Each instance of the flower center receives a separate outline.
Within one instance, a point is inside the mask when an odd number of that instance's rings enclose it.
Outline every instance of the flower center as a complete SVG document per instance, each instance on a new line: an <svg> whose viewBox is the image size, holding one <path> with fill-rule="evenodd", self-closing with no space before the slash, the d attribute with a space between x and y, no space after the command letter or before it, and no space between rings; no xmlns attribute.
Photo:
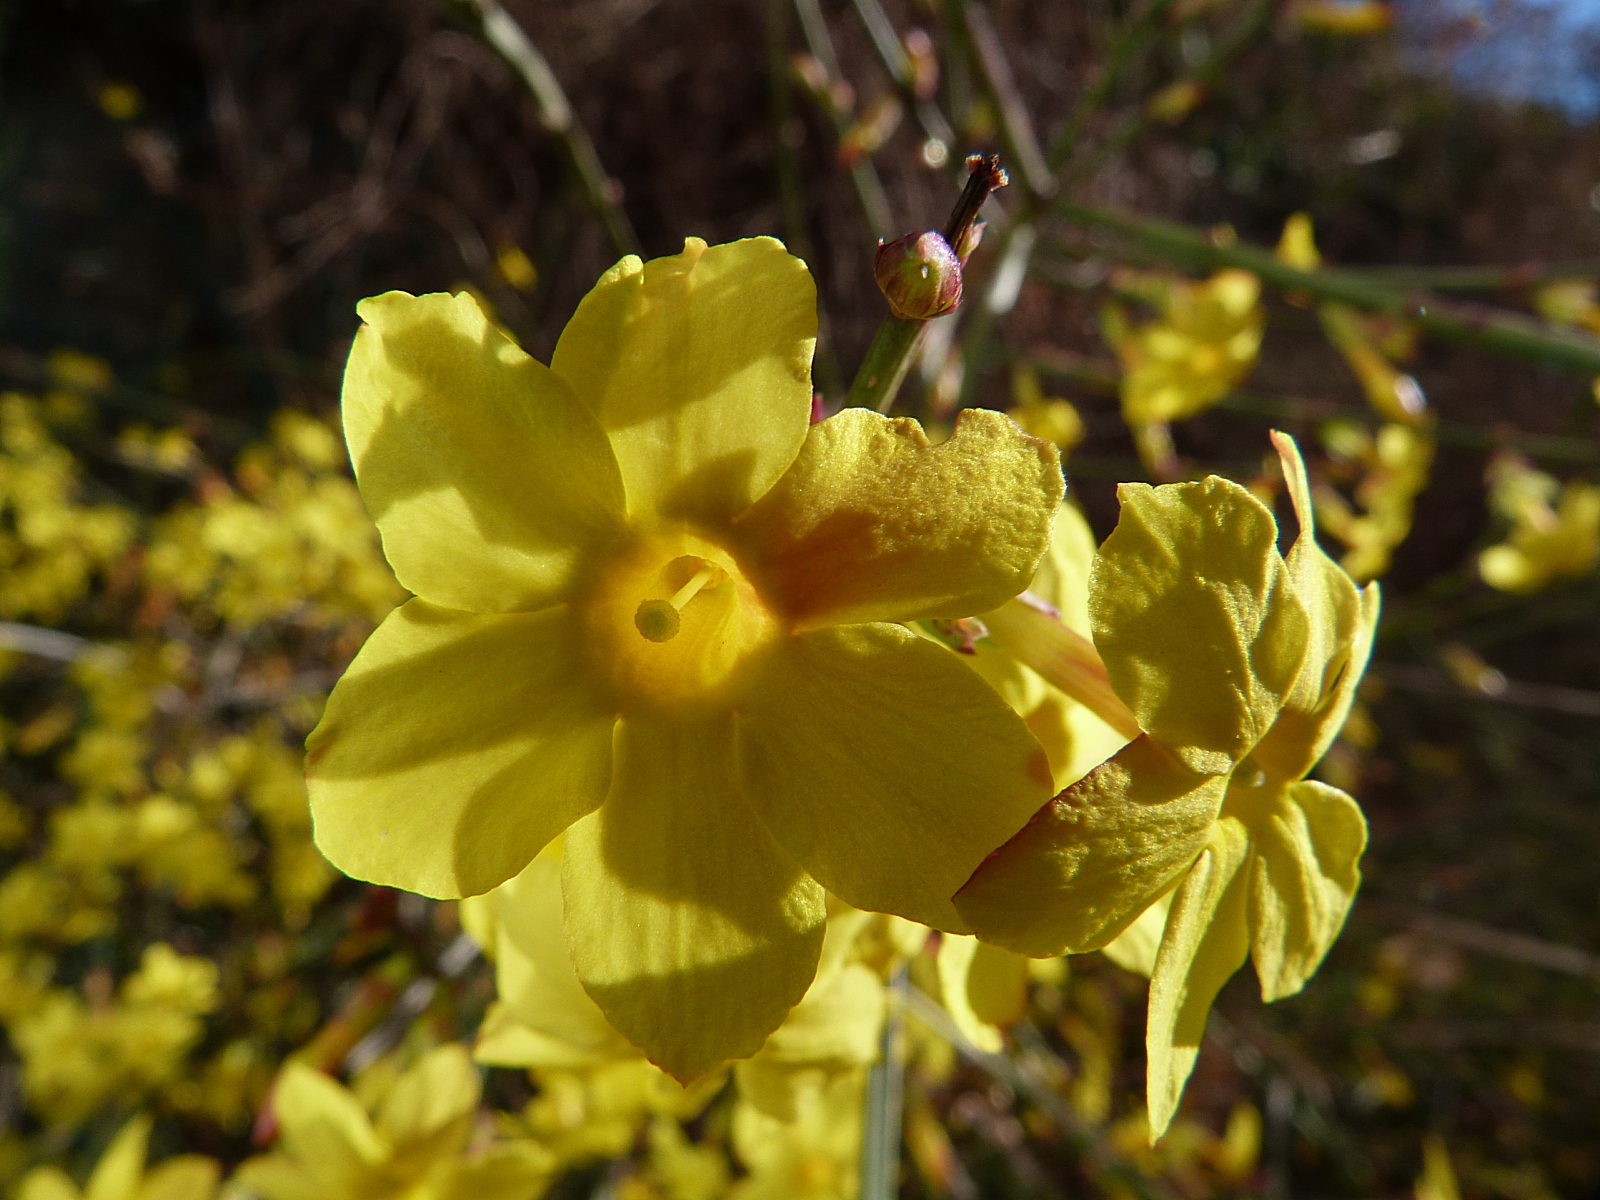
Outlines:
<svg viewBox="0 0 1600 1200"><path fill-rule="evenodd" d="M612 684L617 703L625 710L670 711L724 700L737 680L739 666L777 634L778 624L727 552L696 534L679 530L639 538L602 569L583 607L590 652Z"/></svg>

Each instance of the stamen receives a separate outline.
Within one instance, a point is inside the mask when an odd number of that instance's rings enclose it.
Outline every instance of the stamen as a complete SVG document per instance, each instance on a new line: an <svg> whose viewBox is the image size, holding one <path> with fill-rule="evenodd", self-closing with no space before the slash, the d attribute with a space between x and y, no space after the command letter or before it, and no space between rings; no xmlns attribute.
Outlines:
<svg viewBox="0 0 1600 1200"><path fill-rule="evenodd" d="M714 574L721 574L720 569L709 563L704 563L699 570L672 598L669 602L674 609L680 611L712 578Z"/></svg>
<svg viewBox="0 0 1600 1200"><path fill-rule="evenodd" d="M637 631L650 642L663 643L672 640L681 628L680 611L712 580L726 573L711 563L703 563L697 573L685 583L670 600L648 599L641 602L634 617Z"/></svg>

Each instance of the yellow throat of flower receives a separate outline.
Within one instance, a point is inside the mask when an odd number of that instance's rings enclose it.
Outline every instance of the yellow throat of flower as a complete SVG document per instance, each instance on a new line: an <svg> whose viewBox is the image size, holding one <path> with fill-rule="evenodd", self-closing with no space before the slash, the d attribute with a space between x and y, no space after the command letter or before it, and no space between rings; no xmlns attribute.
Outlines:
<svg viewBox="0 0 1600 1200"><path fill-rule="evenodd" d="M693 533L680 529L638 537L598 572L596 582L583 603L585 631L594 663L610 681L616 701L623 710L671 711L725 700L736 686L740 667L780 632L778 623L728 551Z"/></svg>

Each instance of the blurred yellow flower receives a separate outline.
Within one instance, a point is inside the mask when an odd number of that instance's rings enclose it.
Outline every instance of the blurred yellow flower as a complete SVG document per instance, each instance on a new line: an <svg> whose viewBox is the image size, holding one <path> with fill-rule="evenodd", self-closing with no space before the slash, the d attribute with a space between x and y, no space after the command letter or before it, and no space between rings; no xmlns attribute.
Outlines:
<svg viewBox="0 0 1600 1200"><path fill-rule="evenodd" d="M132 543L135 527L134 514L116 505L84 505L78 499L82 476L72 455L51 437L36 401L17 393L0 394L0 618L55 622L86 593L92 579L120 558Z"/></svg>
<svg viewBox="0 0 1600 1200"><path fill-rule="evenodd" d="M1483 551L1477 561L1483 581L1502 591L1523 594L1534 593L1557 579L1586 575L1600 560L1600 486L1575 480L1564 485L1554 478L1534 469L1519 456L1502 454L1491 461L1488 470L1491 508L1512 523L1506 540Z"/></svg>
<svg viewBox="0 0 1600 1200"><path fill-rule="evenodd" d="M271 1101L279 1130L276 1150L243 1163L233 1179L267 1200L532 1200L543 1192L555 1164L548 1152L528 1141L496 1144L474 1157L465 1156L480 1098L480 1078L465 1050L454 1042L429 1051L387 1088L371 1115L356 1096L329 1077L293 1058L286 1063L274 1088Z"/></svg>
<svg viewBox="0 0 1600 1200"><path fill-rule="evenodd" d="M1428 433L1405 424L1389 423L1380 427L1376 439L1354 424L1335 422L1325 428L1322 437L1332 459L1360 467L1364 474L1354 490L1355 502L1365 511L1357 511L1339 492L1325 485L1315 489L1315 512L1327 533L1348 548L1340 564L1358 583L1373 579L1387 572L1394 551L1411 532L1416 498L1428 485L1435 445Z"/></svg>
<svg viewBox="0 0 1600 1200"><path fill-rule="evenodd" d="M953 657L896 622L981 612L1025 587L1045 550L1062 486L1057 453L996 412L966 411L949 443L931 447L916 424L853 408L811 427L810 359L816 332L815 290L806 267L770 238L712 247L692 238L675 258L620 261L581 303L546 368L515 347L468 296L390 294L367 300L345 378L344 419L359 484L400 582L418 594L381 625L334 690L307 754L317 845L352 876L446 898L483 892L516 874L564 828L565 932L582 982L614 1027L680 1080L755 1051L811 985L823 941L825 887L853 905L960 930L950 896L989 851L1017 831L1049 793L1048 764L1021 720Z"/></svg>
<svg viewBox="0 0 1600 1200"><path fill-rule="evenodd" d="M1367 828L1356 802L1336 789L1304 778L1338 734L1365 666L1377 617L1377 588L1363 592L1316 545L1308 481L1293 440L1274 434L1301 530L1286 562L1279 554L1273 514L1240 485L1218 478L1167 486L1122 485L1120 524L1100 550L1090 588L1095 640L1115 689L1147 732L1061 795L977 871L955 901L980 938L1035 957L1103 948L1166 892L1173 895L1155 960L1147 1032L1149 1118L1152 1137L1166 1130L1195 1059L1212 998L1249 955L1253 957L1265 1001L1293 995L1317 968L1340 928L1357 887Z"/></svg>
<svg viewBox="0 0 1600 1200"><path fill-rule="evenodd" d="M344 471L344 454L336 433L320 419L286 410L275 418L271 443L247 449L236 465L237 492L213 476L204 483L199 504L180 505L159 522L144 565L148 585L169 591L182 600L207 605L232 626L245 627L294 615L325 626L353 617L376 622L404 597L383 559L357 490Z"/></svg>
<svg viewBox="0 0 1600 1200"><path fill-rule="evenodd" d="M1227 268L1201 283L1150 275L1136 282L1158 306L1159 318L1140 326L1132 326L1120 305L1108 306L1104 321L1105 335L1125 369L1121 389L1123 415L1130 425L1168 422L1194 416L1224 396L1250 373L1258 356L1264 328L1264 311L1260 303L1260 282L1253 273Z"/></svg>
<svg viewBox="0 0 1600 1200"><path fill-rule="evenodd" d="M72 992L56 988L9 1024L11 1039L22 1059L24 1091L31 1107L52 1124L75 1125L113 1098L125 1101L173 1082L186 1056L203 1034L202 1017L217 1007L217 968L204 958L182 955L160 942L147 949L139 971L126 979L116 1001L88 1007Z"/></svg>
<svg viewBox="0 0 1600 1200"><path fill-rule="evenodd" d="M35 1167L21 1181L15 1194L16 1200L211 1200L216 1195L221 1173L220 1163L201 1155L185 1154L168 1159L152 1169L146 1170L146 1153L152 1122L147 1116L138 1116L127 1122L103 1153L82 1191L62 1170L49 1166Z"/></svg>

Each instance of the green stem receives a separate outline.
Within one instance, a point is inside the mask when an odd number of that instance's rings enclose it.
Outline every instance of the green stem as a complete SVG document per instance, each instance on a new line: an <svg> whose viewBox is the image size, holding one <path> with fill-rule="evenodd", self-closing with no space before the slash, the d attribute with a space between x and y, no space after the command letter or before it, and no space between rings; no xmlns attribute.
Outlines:
<svg viewBox="0 0 1600 1200"><path fill-rule="evenodd" d="M908 1011L954 1048L960 1057L985 1071L1049 1117L1056 1127L1063 1145L1080 1158L1082 1165L1103 1182L1113 1183L1140 1200L1175 1200L1176 1193L1129 1162L1104 1136L1085 1122L1059 1093L1006 1054L989 1053L977 1048L938 1002L914 986L907 996Z"/></svg>
<svg viewBox="0 0 1600 1200"><path fill-rule="evenodd" d="M473 0L482 37L501 55L527 86L537 105L541 124L560 141L590 204L602 222L615 249L622 254L641 254L640 242L620 202L621 185L606 173L591 139L577 119L568 98L546 60L513 17L495 0Z"/></svg>
<svg viewBox="0 0 1600 1200"><path fill-rule="evenodd" d="M906 968L902 967L890 982L888 990L888 1010L880 1041L879 1058L869 1072L866 1091L859 1200L894 1200L899 1191L899 1167L902 1136L905 1065L902 1043L905 1003L908 985Z"/></svg>
<svg viewBox="0 0 1600 1200"><path fill-rule="evenodd" d="M1142 217L1065 198L1052 204L1054 214L1065 221L1118 234L1163 260L1192 269L1213 270L1229 267L1249 270L1274 287L1405 319L1435 337L1591 375L1600 375L1600 340L1579 332L1549 327L1524 315L1446 300L1426 293L1396 289L1369 275L1341 269L1301 270L1279 261L1272 251L1242 243L1218 245L1200 230L1165 220Z"/></svg>
<svg viewBox="0 0 1600 1200"><path fill-rule="evenodd" d="M955 133L948 119L932 100L919 97L916 93L911 61L889 17L879 0L854 0L855 6L885 67L912 108L927 137L938 141L953 152Z"/></svg>
<svg viewBox="0 0 1600 1200"><path fill-rule="evenodd" d="M1268 0L1251 0L1247 7L1224 33L1205 60L1183 79L1202 86L1210 86L1228 63L1250 40L1271 13ZM1083 162L1072 164L1071 177L1079 182L1091 179L1109 160L1127 148L1150 124L1150 119L1141 105L1125 114L1106 137Z"/></svg>
<svg viewBox="0 0 1600 1200"><path fill-rule="evenodd" d="M906 319L890 315L881 324L855 378L846 402L847 406L872 408L882 413L889 411L913 359L927 325L926 321Z"/></svg>

